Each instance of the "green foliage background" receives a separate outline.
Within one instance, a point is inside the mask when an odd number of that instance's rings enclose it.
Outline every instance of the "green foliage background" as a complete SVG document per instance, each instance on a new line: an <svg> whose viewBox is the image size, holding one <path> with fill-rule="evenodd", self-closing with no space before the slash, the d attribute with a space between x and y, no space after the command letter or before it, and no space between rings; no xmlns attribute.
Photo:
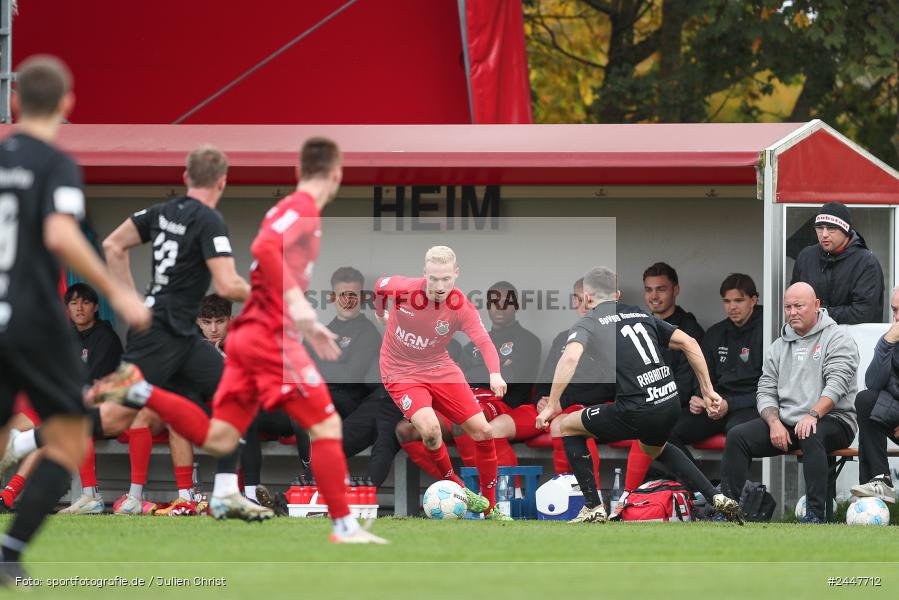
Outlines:
<svg viewBox="0 0 899 600"><path fill-rule="evenodd" d="M895 167L899 167L899 0L551 0L523 0L535 123L747 122L764 121L800 122L820 118Z"/></svg>

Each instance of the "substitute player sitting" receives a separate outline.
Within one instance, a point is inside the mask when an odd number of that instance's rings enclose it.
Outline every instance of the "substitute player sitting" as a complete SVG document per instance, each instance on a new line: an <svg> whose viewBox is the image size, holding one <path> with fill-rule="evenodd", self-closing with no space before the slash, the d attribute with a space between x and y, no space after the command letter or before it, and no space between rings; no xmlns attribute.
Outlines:
<svg viewBox="0 0 899 600"><path fill-rule="evenodd" d="M386 326L380 357L381 380L395 403L420 434L425 445L444 477L465 486L454 471L441 435L441 430L435 408L457 425L475 441L476 463L483 497L465 487L469 512L486 513L486 519L509 520L496 506L495 489L497 474L497 460L492 431L461 370L451 359L446 349L454 333L461 330L477 345L489 372L489 388L500 398L506 393L507 385L501 375L498 354L474 306L455 285L459 270L453 250L445 246L434 246L425 253L424 278L393 276L380 278L375 286L377 316ZM388 318L385 312L388 298L394 299Z"/></svg>
<svg viewBox="0 0 899 600"><path fill-rule="evenodd" d="M662 358L661 347L684 352L697 377L706 409L718 411L721 399L712 387L704 357L697 342L674 326L635 307L618 303L617 275L607 267L595 267L584 276L584 293L588 311L572 328L563 354L556 368L548 404L537 417L537 427L546 427L550 419L561 412L560 399L583 355L596 359L600 375L606 382L614 379L616 387L615 402L590 407L568 415L562 423L563 441L567 456L584 496L585 505L573 522L603 522L608 519L599 498L586 438L594 436L599 444L638 438L642 450L674 474L690 488L703 494L728 519L743 522L738 502L716 491L708 480L680 449L666 442L681 413L678 390L670 368Z"/></svg>

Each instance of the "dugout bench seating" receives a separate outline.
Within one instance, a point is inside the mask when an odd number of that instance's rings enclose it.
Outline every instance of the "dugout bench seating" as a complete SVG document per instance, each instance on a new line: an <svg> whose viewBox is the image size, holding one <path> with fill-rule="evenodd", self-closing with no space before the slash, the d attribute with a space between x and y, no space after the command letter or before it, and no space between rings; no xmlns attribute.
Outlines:
<svg viewBox="0 0 899 600"><path fill-rule="evenodd" d="M393 503L395 516L418 515L422 482L420 470L401 450L393 460ZM527 461L551 461L551 436L546 433L524 443L514 443L513 447L519 459ZM827 518L832 519L830 499L835 496L837 478L847 463L855 460L858 455L858 448L846 448L831 453L828 485ZM723 452L725 440L724 434L719 434L691 446L691 452L698 461L720 462ZM291 437L261 442L264 456L294 457L297 453ZM603 461L626 462L631 444L629 440L600 446L600 456ZM95 441L96 456L111 455L128 455L127 437L116 440ZM163 434L154 438L153 455L170 455L169 448L165 440L166 436ZM80 483L75 476L72 486L73 497L80 495ZM887 453L891 457L899 457L899 448L890 448ZM801 450L789 454L801 462ZM370 447L356 456L362 457L370 456ZM450 456L458 457L454 447L449 445ZM199 455L204 455L203 450L194 450ZM286 479L282 484L286 486L290 483ZM103 473L98 471L98 476L102 479ZM547 476L553 475L549 469Z"/></svg>

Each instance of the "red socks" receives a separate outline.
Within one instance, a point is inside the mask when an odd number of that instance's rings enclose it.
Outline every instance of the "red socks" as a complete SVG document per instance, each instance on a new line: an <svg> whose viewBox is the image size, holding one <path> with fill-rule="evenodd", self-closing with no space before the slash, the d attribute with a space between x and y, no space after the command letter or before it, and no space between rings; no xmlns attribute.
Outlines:
<svg viewBox="0 0 899 600"><path fill-rule="evenodd" d="M476 465L476 450L475 443L467 434L463 434L454 437L455 446L465 466L471 467ZM516 455L509 441L504 438L495 438L494 441L497 458L499 466L517 466L519 463Z"/></svg>
<svg viewBox="0 0 899 600"><path fill-rule="evenodd" d="M464 482L456 475L448 454L447 448L445 443L441 443L440 447L436 450L431 450L425 447L430 459L436 467L439 475L439 479L446 479L451 480L464 488Z"/></svg>
<svg viewBox="0 0 899 600"><path fill-rule="evenodd" d="M328 506L329 514L332 520L341 518L350 514L346 494L347 466L340 439L316 439L311 442L311 466L316 483Z"/></svg>
<svg viewBox="0 0 899 600"><path fill-rule="evenodd" d="M422 441L415 441L406 443L401 445L411 459L416 465L435 479L440 480L445 479L445 473L437 463L432 454L424 445ZM446 451L444 444L441 447ZM452 467L450 462L450 469Z"/></svg>
<svg viewBox="0 0 899 600"><path fill-rule="evenodd" d="M207 437L210 425L210 419L200 407L182 396L162 389L153 385L152 391L145 405L159 414L163 421L196 446L202 447Z"/></svg>
<svg viewBox="0 0 899 600"><path fill-rule="evenodd" d="M454 443L461 459L464 465L468 467L473 467L476 463L476 451L474 441L466 434L461 434L454 437Z"/></svg>
<svg viewBox="0 0 899 600"><path fill-rule="evenodd" d="M10 480L4 490L0 492L0 496L7 508L12 508L19 493L20 493L26 482L25 478L18 474L16 474Z"/></svg>
<svg viewBox="0 0 899 600"><path fill-rule="evenodd" d="M641 485L644 481L653 459L644 453L640 448L638 440L634 440L628 456L624 489L628 491L632 491Z"/></svg>
<svg viewBox="0 0 899 600"><path fill-rule="evenodd" d="M493 439L475 442L476 452L476 463L481 489L481 493L489 502L488 512L493 508L496 502L497 459L495 445Z"/></svg>
<svg viewBox="0 0 899 600"><path fill-rule="evenodd" d="M131 471L131 483L142 485L146 484L148 468L152 449L152 435L148 427L129 429L129 452Z"/></svg>
<svg viewBox="0 0 899 600"><path fill-rule="evenodd" d="M95 455L94 439L88 436L87 441L85 456L79 469L79 473L82 487L97 487Z"/></svg>
<svg viewBox="0 0 899 600"><path fill-rule="evenodd" d="M563 437L552 437L552 452L554 469L557 475L570 474L573 472L568 462L563 444Z"/></svg>
<svg viewBox="0 0 899 600"><path fill-rule="evenodd" d="M187 466L174 466L174 472L177 490L191 490L193 486L193 469L191 464Z"/></svg>
<svg viewBox="0 0 899 600"><path fill-rule="evenodd" d="M417 466L437 480L441 480L443 476L436 464L432 460L430 454L421 441L415 441L402 444L400 444L410 458Z"/></svg>
<svg viewBox="0 0 899 600"><path fill-rule="evenodd" d="M518 466L518 460L516 454L508 440L504 438L494 438L495 450L499 467L500 466Z"/></svg>

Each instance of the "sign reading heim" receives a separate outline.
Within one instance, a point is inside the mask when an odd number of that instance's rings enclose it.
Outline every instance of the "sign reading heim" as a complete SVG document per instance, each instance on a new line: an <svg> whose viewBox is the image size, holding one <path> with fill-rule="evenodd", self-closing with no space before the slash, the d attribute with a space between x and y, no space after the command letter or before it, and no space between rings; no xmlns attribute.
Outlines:
<svg viewBox="0 0 899 600"><path fill-rule="evenodd" d="M443 231L498 230L500 213L500 186L486 186L479 189L474 186L401 186L391 187L375 186L373 192L373 231Z"/></svg>

